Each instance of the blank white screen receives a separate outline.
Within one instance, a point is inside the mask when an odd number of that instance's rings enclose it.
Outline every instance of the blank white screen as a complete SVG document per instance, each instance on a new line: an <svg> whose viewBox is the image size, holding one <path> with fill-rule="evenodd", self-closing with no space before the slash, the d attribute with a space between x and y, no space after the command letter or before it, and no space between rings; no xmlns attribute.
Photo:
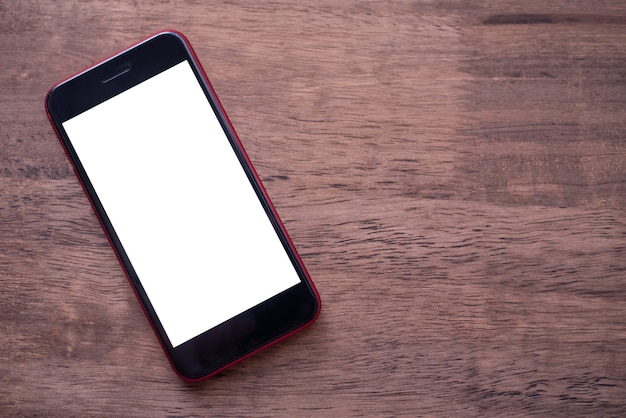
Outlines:
<svg viewBox="0 0 626 418"><path fill-rule="evenodd" d="M231 147L189 64L185 61L65 122L63 126L173 346L177 346L256 305L299 283L299 278Z"/></svg>

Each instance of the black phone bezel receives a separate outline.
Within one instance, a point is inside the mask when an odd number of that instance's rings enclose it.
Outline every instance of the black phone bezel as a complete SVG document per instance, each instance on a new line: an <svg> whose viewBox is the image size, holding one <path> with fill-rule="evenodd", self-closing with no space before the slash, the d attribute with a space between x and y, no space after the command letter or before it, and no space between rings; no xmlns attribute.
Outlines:
<svg viewBox="0 0 626 418"><path fill-rule="evenodd" d="M185 380L196 381L208 377L313 322L319 313L320 307L319 297L301 261L258 178L239 140L187 40L178 32L162 32L104 61L53 87L46 97L46 106L49 117L80 180L126 274L176 372ZM98 105L183 61L188 61L192 69L242 166L300 278L300 283L181 345L173 348L112 225L61 123L83 112Z"/></svg>

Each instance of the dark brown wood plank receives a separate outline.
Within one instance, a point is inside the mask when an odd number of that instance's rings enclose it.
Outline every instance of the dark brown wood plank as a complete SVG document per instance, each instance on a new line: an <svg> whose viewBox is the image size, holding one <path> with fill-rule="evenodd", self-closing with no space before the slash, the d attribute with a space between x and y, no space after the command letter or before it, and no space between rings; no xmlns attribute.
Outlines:
<svg viewBox="0 0 626 418"><path fill-rule="evenodd" d="M324 415L513 415L620 416L626 412L626 7L620 1L582 2L509 2L485 0L478 2L209 2L7 2L0 4L0 374L0 415L15 415ZM184 384L170 369L47 120L42 103L46 92L55 82L164 27L179 29L189 37L322 295L324 312L313 327L199 385Z"/></svg>

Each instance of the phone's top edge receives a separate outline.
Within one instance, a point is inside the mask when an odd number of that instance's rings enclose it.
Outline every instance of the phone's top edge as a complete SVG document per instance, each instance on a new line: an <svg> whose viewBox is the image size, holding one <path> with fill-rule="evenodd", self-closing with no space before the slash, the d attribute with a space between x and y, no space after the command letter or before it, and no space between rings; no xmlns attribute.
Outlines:
<svg viewBox="0 0 626 418"><path fill-rule="evenodd" d="M45 97L45 101L46 109L49 109L52 96L56 90L57 90L68 83L95 68L110 62L132 49L149 42L161 36L173 36L179 40L185 47L188 43L187 38L179 31L171 29L167 29L155 33L113 54L106 58L88 66L80 71L71 76L66 78L52 86L48 91Z"/></svg>

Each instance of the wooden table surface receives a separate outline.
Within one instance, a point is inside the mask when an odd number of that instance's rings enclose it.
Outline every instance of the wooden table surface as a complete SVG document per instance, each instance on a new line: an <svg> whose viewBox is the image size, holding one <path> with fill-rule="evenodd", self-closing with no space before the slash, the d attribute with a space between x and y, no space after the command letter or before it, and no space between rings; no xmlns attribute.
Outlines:
<svg viewBox="0 0 626 418"><path fill-rule="evenodd" d="M0 5L0 415L138 415L270 415L299 416L392 415L485 416L524 415L617 416L626 414L626 4L622 1L418 1L138 2L112 1L4 1ZM322 315L312 327L202 384L186 384L171 371L46 117L43 102L47 90L57 81L159 30L177 28L189 37L315 282L323 300Z"/></svg>

